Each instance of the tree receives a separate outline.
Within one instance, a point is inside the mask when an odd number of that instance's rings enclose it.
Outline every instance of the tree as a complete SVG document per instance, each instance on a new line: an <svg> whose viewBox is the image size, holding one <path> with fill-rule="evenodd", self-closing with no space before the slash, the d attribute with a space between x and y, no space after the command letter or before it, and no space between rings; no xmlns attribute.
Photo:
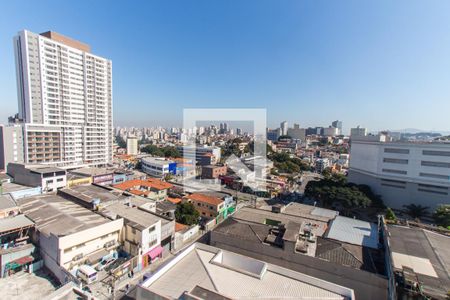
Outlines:
<svg viewBox="0 0 450 300"><path fill-rule="evenodd" d="M154 145L147 145L141 149L141 152L144 152L150 154L154 156L167 157L172 157L176 158L181 157L180 152L174 147L169 146L165 147L158 147Z"/></svg>
<svg viewBox="0 0 450 300"><path fill-rule="evenodd" d="M374 202L373 200L377 197L372 192L369 187L356 185L351 183L347 183L347 180L345 176L338 174L330 174L329 176L317 181L309 181L305 189L305 196L318 200L323 207L331 207L334 203L342 205L347 213L356 208L372 207Z"/></svg>
<svg viewBox="0 0 450 300"><path fill-rule="evenodd" d="M187 225L191 225L198 224L200 215L198 211L195 208L193 204L188 202L183 202L185 203L179 203L176 208L175 215L176 221L183 224Z"/></svg>
<svg viewBox="0 0 450 300"><path fill-rule="evenodd" d="M446 228L450 227L450 205L446 204L448 205L439 205L433 214L433 218L438 226L441 226Z"/></svg>
<svg viewBox="0 0 450 300"><path fill-rule="evenodd" d="M280 172L285 173L298 173L301 171L310 171L311 167L306 163L300 159L295 157L291 158L289 154L284 152L282 153L270 153L269 158L270 159L274 161L274 167L276 167Z"/></svg>
<svg viewBox="0 0 450 300"><path fill-rule="evenodd" d="M116 138L116 142L120 148L127 148L127 144L126 142L121 136L117 135Z"/></svg>
<svg viewBox="0 0 450 300"><path fill-rule="evenodd" d="M428 211L429 207L424 206L420 205L417 205L413 203L414 204L404 205L403 206L405 209L405 213L407 214L414 219L420 219L420 218L425 216L428 215Z"/></svg>
<svg viewBox="0 0 450 300"><path fill-rule="evenodd" d="M386 211L386 216L385 214L386 219L392 221L396 221L397 219L397 218L395 214L392 209L388 207Z"/></svg>

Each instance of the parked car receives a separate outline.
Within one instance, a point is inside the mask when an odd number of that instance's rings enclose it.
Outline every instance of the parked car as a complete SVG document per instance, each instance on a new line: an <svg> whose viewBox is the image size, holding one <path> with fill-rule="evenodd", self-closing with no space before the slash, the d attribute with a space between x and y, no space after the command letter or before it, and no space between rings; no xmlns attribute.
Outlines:
<svg viewBox="0 0 450 300"><path fill-rule="evenodd" d="M120 257L113 262L108 265L103 269L108 272L109 272L114 269L121 265L122 264L129 259L121 257Z"/></svg>
<svg viewBox="0 0 450 300"><path fill-rule="evenodd" d="M95 269L98 271L100 271L104 269L108 266L112 264L116 259L112 258L108 258L108 259L102 261L97 265Z"/></svg>

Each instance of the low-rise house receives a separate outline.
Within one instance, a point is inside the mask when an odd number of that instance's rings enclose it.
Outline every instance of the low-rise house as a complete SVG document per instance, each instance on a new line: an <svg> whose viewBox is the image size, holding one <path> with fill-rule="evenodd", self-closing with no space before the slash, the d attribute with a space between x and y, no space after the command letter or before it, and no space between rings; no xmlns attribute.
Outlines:
<svg viewBox="0 0 450 300"><path fill-rule="evenodd" d="M15 163L10 163L7 167L8 174L14 178L14 182L20 184L35 187L41 187L43 192L51 192L61 188L65 187L67 183L66 172L64 169L53 167L41 165L30 165Z"/></svg>
<svg viewBox="0 0 450 300"><path fill-rule="evenodd" d="M177 250L181 249L187 242L191 240L195 237L197 237L200 229L199 225L188 226L180 223L175 223L175 228L174 249Z"/></svg>
<svg viewBox="0 0 450 300"><path fill-rule="evenodd" d="M205 166L202 166L202 178L209 179L216 179L227 174L227 166L209 165Z"/></svg>
<svg viewBox="0 0 450 300"><path fill-rule="evenodd" d="M76 275L77 268L84 264L95 264L106 258L117 255L117 250L120 245L120 237L124 219L110 220L58 195L50 194L45 194L26 198L22 198L18 202L22 212L35 223L36 230L32 240L40 246L40 253L44 261L45 266L63 283L67 282L71 277Z"/></svg>
<svg viewBox="0 0 450 300"><path fill-rule="evenodd" d="M149 178L145 180L134 179L136 180L131 180L112 186L115 188L124 191L128 192L135 195L145 197L157 201L163 201L167 199L168 190L174 186L167 182L157 179L153 178Z"/></svg>
<svg viewBox="0 0 450 300"><path fill-rule="evenodd" d="M184 201L188 202L193 204L195 208L200 214L200 216L207 218L215 218L220 216L224 217L223 215L225 211L225 205L224 200L217 197L207 195L199 193L194 193L184 197Z"/></svg>
<svg viewBox="0 0 450 300"><path fill-rule="evenodd" d="M166 221L166 220L151 213L143 210L118 203L109 206L101 210L100 213L113 219L122 218L124 219L124 228L122 232L122 238L124 245L124 250L133 256L137 256L141 267L145 267L156 259L162 257L163 253L163 248L161 245L162 235L162 223Z"/></svg>

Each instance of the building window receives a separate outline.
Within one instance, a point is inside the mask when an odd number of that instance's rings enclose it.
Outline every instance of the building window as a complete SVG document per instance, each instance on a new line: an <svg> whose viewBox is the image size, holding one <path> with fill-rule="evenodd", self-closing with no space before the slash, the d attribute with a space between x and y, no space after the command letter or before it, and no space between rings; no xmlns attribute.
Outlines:
<svg viewBox="0 0 450 300"><path fill-rule="evenodd" d="M52 184L53 182L53 180L46 180L47 185L48 184Z"/></svg>
<svg viewBox="0 0 450 300"><path fill-rule="evenodd" d="M150 247L156 244L157 243L157 239L153 239L155 240L150 241L149 246Z"/></svg>
<svg viewBox="0 0 450 300"><path fill-rule="evenodd" d="M423 150L422 153L423 155L436 156L450 156L450 151L443 151L427 150Z"/></svg>
<svg viewBox="0 0 450 300"><path fill-rule="evenodd" d="M381 179L382 182L391 183L402 184L406 184L406 182L404 181L395 180L387 179Z"/></svg>
<svg viewBox="0 0 450 300"><path fill-rule="evenodd" d="M386 153L390 153L405 154L409 154L410 152L410 150L408 149L390 148L385 148L384 151Z"/></svg>
<svg viewBox="0 0 450 300"><path fill-rule="evenodd" d="M448 195L448 193L447 192L439 191L432 190L419 188L418 187L418 191L430 193L442 195Z"/></svg>
<svg viewBox="0 0 450 300"><path fill-rule="evenodd" d="M418 184L419 187L430 188L438 189L443 190L448 190L448 188L446 187L433 185L425 184Z"/></svg>
<svg viewBox="0 0 450 300"><path fill-rule="evenodd" d="M450 176L437 174L427 173L420 173L419 176L424 177L433 178L437 179L450 180Z"/></svg>
<svg viewBox="0 0 450 300"><path fill-rule="evenodd" d="M400 186L392 184L382 183L380 184L383 186L392 187L396 188L405 189L405 186Z"/></svg>
<svg viewBox="0 0 450 300"><path fill-rule="evenodd" d="M149 228L149 233L150 233L156 230L156 226L153 226Z"/></svg>
<svg viewBox="0 0 450 300"><path fill-rule="evenodd" d="M407 171L400 170L390 169L382 169L382 172L388 173L399 174L406 175L407 173Z"/></svg>
<svg viewBox="0 0 450 300"><path fill-rule="evenodd" d="M387 158L383 158L383 162L385 163L402 164L408 164L408 160L406 159L401 159Z"/></svg>
<svg viewBox="0 0 450 300"><path fill-rule="evenodd" d="M57 182L61 182L65 179L62 178L59 178L58 177Z"/></svg>
<svg viewBox="0 0 450 300"><path fill-rule="evenodd" d="M425 161L421 161L421 165L423 166L434 167L446 168L450 168L450 163L442 162Z"/></svg>

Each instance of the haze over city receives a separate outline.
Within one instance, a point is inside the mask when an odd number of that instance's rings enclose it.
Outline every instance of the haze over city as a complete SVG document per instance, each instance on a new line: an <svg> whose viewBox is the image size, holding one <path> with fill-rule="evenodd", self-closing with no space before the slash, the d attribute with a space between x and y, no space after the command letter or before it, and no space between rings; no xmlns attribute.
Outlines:
<svg viewBox="0 0 450 300"><path fill-rule="evenodd" d="M2 3L0 23L1 63L0 78L2 86L0 119L4 120L17 111L17 94L11 35L22 29L42 32L52 28L92 45L95 52L108 57L114 62L114 124L132 126L181 126L182 108L199 107L243 107L268 108L268 127L274 127L284 120L304 126L328 126L331 119L344 119L344 132L359 124L372 130L415 128L423 130L449 131L448 114L450 110L450 40L449 1L342 1L330 3L326 1L285 1L282 6L270 1L245 1L237 3L222 1L197 1L194 6L184 1L136 1L123 13L122 3L103 1L89 2L89 10L86 1L60 2L9 1Z"/></svg>

